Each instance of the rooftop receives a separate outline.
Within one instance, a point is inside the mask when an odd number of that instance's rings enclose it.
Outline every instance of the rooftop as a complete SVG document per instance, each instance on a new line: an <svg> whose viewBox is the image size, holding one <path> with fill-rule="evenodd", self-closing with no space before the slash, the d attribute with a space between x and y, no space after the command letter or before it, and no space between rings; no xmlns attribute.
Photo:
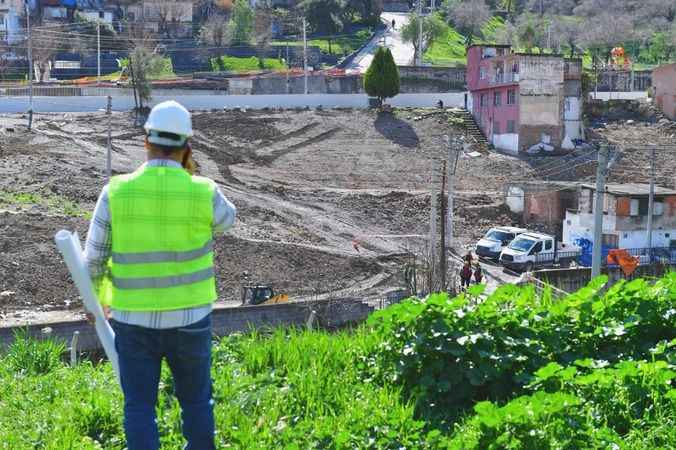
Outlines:
<svg viewBox="0 0 676 450"><path fill-rule="evenodd" d="M606 184L605 192L616 195L643 196L648 196L650 191L650 184L629 183L624 184ZM674 190L658 186L655 186L655 195L676 195L676 190ZM594 190L596 189L595 185L589 184L583 184L582 187Z"/></svg>

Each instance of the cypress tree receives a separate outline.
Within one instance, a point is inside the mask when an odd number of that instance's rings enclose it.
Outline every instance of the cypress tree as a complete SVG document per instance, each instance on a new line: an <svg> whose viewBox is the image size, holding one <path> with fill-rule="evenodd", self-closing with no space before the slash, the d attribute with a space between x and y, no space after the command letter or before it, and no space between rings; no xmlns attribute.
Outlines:
<svg viewBox="0 0 676 450"><path fill-rule="evenodd" d="M364 76L364 88L369 96L376 97L382 102L384 99L396 96L399 92L400 86L399 72L392 55L391 50L379 47L371 63Z"/></svg>

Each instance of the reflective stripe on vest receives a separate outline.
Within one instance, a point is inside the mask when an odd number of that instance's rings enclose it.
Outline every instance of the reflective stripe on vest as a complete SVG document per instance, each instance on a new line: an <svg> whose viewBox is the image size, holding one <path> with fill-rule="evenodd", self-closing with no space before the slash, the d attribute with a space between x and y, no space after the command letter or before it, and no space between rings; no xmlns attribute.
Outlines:
<svg viewBox="0 0 676 450"><path fill-rule="evenodd" d="M209 279L215 277L214 268L212 267L200 271L178 276L160 277L136 278L122 278L112 277L113 286L118 289L143 289L166 288L191 284Z"/></svg>
<svg viewBox="0 0 676 450"><path fill-rule="evenodd" d="M108 190L112 232L112 250L110 266L111 277L109 287L112 307L119 310L134 311L157 311L188 308L213 302L216 298L216 291L213 261L213 200L216 187L212 181L205 178L191 176L183 169L171 167L151 167L143 166L133 173L112 178Z"/></svg>
<svg viewBox="0 0 676 450"><path fill-rule="evenodd" d="M205 255L213 251L213 240L209 240L202 248L188 251L178 252L171 252L167 251L159 252L121 253L112 252L112 259L113 263L122 264L141 264L150 263L173 262L181 262L195 259Z"/></svg>

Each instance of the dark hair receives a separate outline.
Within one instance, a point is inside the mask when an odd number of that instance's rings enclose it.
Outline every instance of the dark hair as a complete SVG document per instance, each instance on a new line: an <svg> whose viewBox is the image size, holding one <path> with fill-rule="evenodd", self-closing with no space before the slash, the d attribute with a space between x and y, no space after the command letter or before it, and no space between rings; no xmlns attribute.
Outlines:
<svg viewBox="0 0 676 450"><path fill-rule="evenodd" d="M168 156L173 153L186 149L187 145L187 139L181 145L173 146L162 145L154 143L148 141L148 143L153 150L159 151ZM160 131L153 131L158 137L167 139L179 142L185 139L182 136L172 133Z"/></svg>

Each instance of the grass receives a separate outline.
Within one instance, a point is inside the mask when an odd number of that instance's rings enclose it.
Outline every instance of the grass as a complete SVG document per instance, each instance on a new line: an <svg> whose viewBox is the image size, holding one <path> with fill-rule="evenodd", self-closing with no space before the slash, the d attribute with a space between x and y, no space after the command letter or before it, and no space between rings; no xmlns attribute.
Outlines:
<svg viewBox="0 0 676 450"><path fill-rule="evenodd" d="M673 448L676 444L675 338L676 274L672 273L652 286L642 280L617 285L601 297L597 283L555 304L547 294L536 298L533 288L508 286L477 306L473 293L454 299L436 295L425 302L409 300L373 315L368 323L355 330L334 333L290 329L221 338L212 351L218 448L253 449L474 449L615 448L640 449ZM71 369L55 357L59 349L48 343L35 343L21 336L7 354L0 356L0 449L123 449L122 396L109 364L83 363ZM167 367L163 367L157 411L163 449L181 448L179 407L171 394L171 381Z"/></svg>
<svg viewBox="0 0 676 450"><path fill-rule="evenodd" d="M34 206L46 209L50 214L63 215L73 217L80 217L91 218L91 212L82 208L76 203L72 201L56 195L43 195L39 193L22 193L0 190L0 208L9 208L22 210L26 210Z"/></svg>
<svg viewBox="0 0 676 450"><path fill-rule="evenodd" d="M331 53L329 50L329 40L325 38L313 39L308 39L308 45L319 47L322 52L327 54L348 55L357 50L372 38L373 32L371 29L362 29L353 34L337 36L330 40ZM274 40L272 43L273 46L302 46L302 40L295 40L291 41L285 40Z"/></svg>
<svg viewBox="0 0 676 450"><path fill-rule="evenodd" d="M213 71L247 72L266 69L275 70L282 70L286 69L286 64L276 59L270 58L264 58L261 66L261 59L254 57L245 58L243 57L221 56L222 57L210 59Z"/></svg>
<svg viewBox="0 0 676 450"><path fill-rule="evenodd" d="M451 26L447 25L444 35L434 42L430 47L426 49L424 56L424 62L436 66L449 66L466 65L467 61L466 57L465 40L465 36L458 32ZM488 42L486 43L494 42L494 37L499 30L504 26L504 21L501 17L493 16L482 28L482 33L484 39L475 38L475 43Z"/></svg>

